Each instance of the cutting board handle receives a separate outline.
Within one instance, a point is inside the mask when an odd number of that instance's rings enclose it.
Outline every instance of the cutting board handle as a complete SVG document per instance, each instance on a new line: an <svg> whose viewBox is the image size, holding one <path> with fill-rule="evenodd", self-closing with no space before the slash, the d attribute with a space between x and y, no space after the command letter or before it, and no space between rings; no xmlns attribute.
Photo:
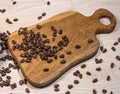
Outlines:
<svg viewBox="0 0 120 94"><path fill-rule="evenodd" d="M116 20L113 14L109 11L105 9L100 9L96 10L94 14L92 16L93 20L96 20L97 22L96 26L97 28L96 32L97 34L100 33L107 33L112 32L115 27L116 23ZM108 18L110 22L110 24L108 25L106 25L100 22L101 17L102 18Z"/></svg>

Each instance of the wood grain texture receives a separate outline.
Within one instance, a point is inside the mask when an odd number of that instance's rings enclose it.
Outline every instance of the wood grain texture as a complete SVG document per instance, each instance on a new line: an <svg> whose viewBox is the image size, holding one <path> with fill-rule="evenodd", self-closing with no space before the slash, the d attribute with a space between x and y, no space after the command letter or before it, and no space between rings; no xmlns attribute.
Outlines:
<svg viewBox="0 0 120 94"><path fill-rule="evenodd" d="M73 12L73 11L62 13L52 17L47 20L38 24L42 26L42 27L40 30L36 28L36 25L30 26L29 25L28 30L32 30L35 33L40 32L40 34L46 34L48 39L52 40L52 35L51 26L54 26L57 30L58 32L61 28L63 30L63 34L61 35L57 35L55 42L50 43L49 45L56 45L63 35L67 35L69 39L69 43L67 47L57 53L58 58L60 54L64 54L67 62L66 64L60 64L60 61L63 60L59 58L51 63L50 64L46 61L42 61L39 56L38 54L37 59L32 59L31 63L26 63L28 62L22 63L20 63L22 57L20 57L20 54L24 52L23 51L17 50L12 50L12 48L14 45L11 40L15 40L18 44L21 44L22 43L23 35L18 35L19 30L12 33L9 38L8 40L8 44L10 51L19 65L23 73L26 78L33 86L40 87L44 87L48 85L59 77L69 69L77 64L81 63L82 61L86 60L91 57L97 53L99 47L99 43L96 37L96 34L99 33L107 33L112 32L115 27L116 23L116 20L114 16L107 10L103 9L98 9L93 15L89 17L86 17L77 12ZM105 25L100 22L100 18L103 18L101 17L106 17L110 19L111 22L110 25ZM79 49L75 49L75 46L76 44L81 45L81 48ZM66 55L65 54L68 51L72 51L72 54L70 55ZM45 68L49 68L49 70L48 72L44 72L43 69ZM91 40L93 40L93 43L88 43L89 38Z"/></svg>
<svg viewBox="0 0 120 94"><path fill-rule="evenodd" d="M20 79L24 79L24 77L21 72L14 70L8 75L12 75L12 83L16 82L18 84L16 89L12 90L8 87L0 88L0 94L11 94L9 93L18 94L25 94L25 89L26 87L30 89L31 93L29 94L49 94L47 93L54 94L63 94L68 90L67 87L68 84L73 84L74 79L78 79L81 83L77 85L74 85L74 89L70 90L71 94L92 94L92 89L96 89L98 93L98 94L102 94L101 90L104 88L108 90L107 94L111 91L115 92L113 93L115 94L119 94L120 90L120 84L119 86L120 81L120 77L119 72L120 63L115 58L115 56L120 54L120 45L116 46L116 52L111 51L111 45L112 47L114 41L116 41L120 34L120 22L119 24L120 18L120 11L119 13L120 5L120 1L118 0L67 0L51 0L51 6L48 7L46 4L47 0L17 0L17 4L13 6L12 5L10 0L0 0L0 5L1 9L6 8L7 9L6 13L2 14L0 14L0 32L2 32L8 30L12 33L12 32L16 30L20 27L29 26L43 21L51 17L56 14L68 11L77 11L86 16L88 16L92 15L95 11L96 10L100 8L104 8L110 10L115 16L117 20L117 25L115 29L112 33L108 34L105 34L97 35L97 37L100 41L100 45L102 45L106 48L108 49L108 53L102 54L100 50L98 52L94 57L76 66L68 71L53 83L47 87L41 89L33 87L28 83L27 85L19 86L19 81ZM73 76L73 72L76 70L80 70L80 71L84 76L84 78L80 80L79 78ZM16 17L19 18L19 22L15 22L11 25L10 25L5 22L6 18L10 18L11 20ZM44 10L47 14L48 15L41 20L37 20L37 16L40 15ZM103 63L99 65L95 64L94 58L103 58ZM53 85L59 83L60 85L60 90L59 92L55 92L53 86ZM12 63L11 61L7 61L5 62L1 62L0 64L0 68L8 66L8 63ZM106 76L110 74L112 78L110 82L106 82ZM94 84L92 83L92 79L94 78L97 77L99 81L98 83ZM115 62L115 68L110 70L110 66L109 68L111 62ZM99 67L103 68L101 72L96 72L94 68ZM83 63L88 65L85 69L81 69L80 67ZM90 71L92 74L92 76L88 76L86 75L86 71Z"/></svg>

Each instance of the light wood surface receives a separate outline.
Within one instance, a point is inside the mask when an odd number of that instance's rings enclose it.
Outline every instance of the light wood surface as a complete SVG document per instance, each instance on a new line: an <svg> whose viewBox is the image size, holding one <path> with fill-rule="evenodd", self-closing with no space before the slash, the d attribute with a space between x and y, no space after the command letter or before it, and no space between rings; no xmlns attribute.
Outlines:
<svg viewBox="0 0 120 94"><path fill-rule="evenodd" d="M55 42L50 42L49 45L57 45L58 41L62 39L60 38L66 34L69 40L69 43L67 47L63 47L63 50L62 50L57 53L58 58L56 61L55 59L51 62L53 63L47 63L47 61L41 60L38 54L36 59L31 59L33 60L29 63L25 62L24 63L20 63L21 59L23 59L23 58L19 56L24 52L17 49L16 50L12 50L12 47L15 45L11 42L14 40L18 43L16 44L21 44L23 39L23 36L25 35L20 35L18 34L19 30L14 32L10 35L8 40L8 44L10 51L16 60L22 71L25 77L33 86L40 87L44 87L48 85L52 82L60 77L66 71L77 64L81 63L82 61L86 60L96 54L99 48L99 43L97 38L96 40L96 34L99 33L107 33L112 32L116 25L116 20L114 16L107 10L103 9L98 9L93 15L89 17L86 17L77 12L73 11L62 13L52 17L45 21L39 24L42 28L37 30L36 25L35 25L27 27L29 31L30 30L31 30L35 33L39 32L41 34L46 34L48 39L52 40L52 35L51 26L54 26L57 30L57 36L55 40ZM102 18L103 17L108 17L111 21L110 25L105 25L100 22L100 18ZM60 54L64 54L65 56L64 60L68 61L64 64L60 64L61 58L59 58ZM63 30L63 34L62 35L58 35L58 31L61 29ZM76 44L81 46L81 48L79 49L75 49L75 46ZM67 50L68 51L72 51L72 54L70 55L66 55ZM44 68L48 68L50 70L47 72L43 72ZM94 41L91 43L87 42L90 40Z"/></svg>
<svg viewBox="0 0 120 94"><path fill-rule="evenodd" d="M87 68L85 69L81 69L80 66L82 64L79 64L73 68L68 71L53 83L49 86L41 89L33 87L30 84L22 86L22 87L18 85L18 88L12 91L9 87L7 88L0 89L0 93L3 94L8 94L13 91L13 94L25 94L25 89L26 87L30 88L31 92L31 94L49 94L47 93L56 94L64 94L64 92L68 90L67 87L68 84L73 84L74 79L78 79L78 78L73 76L73 72L77 69L78 69L82 72L81 73L85 74L86 71L90 71L92 74L91 78L86 75L84 75L84 79L80 80L79 78L80 83L81 84L75 85L74 84L74 88L71 90L71 94L92 94L92 88L96 88L98 92L98 94L102 94L101 90L104 88L108 90L107 94L112 90L115 94L119 94L120 90L119 79L120 79L119 70L120 65L118 61L115 59L115 56L120 54L120 45L116 46L117 51L115 52L111 51L111 47L113 44L113 42L117 41L118 36L119 38L120 30L120 22L119 24L120 14L119 10L120 8L120 1L118 0L91 0L93 1L87 0L82 1L78 0L51 0L51 5L49 6L46 5L47 0L17 0L18 4L17 4L13 6L12 5L10 0L1 0L0 3L1 8L5 8L7 9L6 13L2 14L0 14L0 22L1 20L0 26L1 32L3 31L10 30L10 32L12 32L16 30L20 27L29 26L43 21L51 17L56 14L68 11L77 11L84 15L88 16L92 15L95 11L96 10L100 8L104 8L110 10L115 16L117 20L117 25L115 29L112 33L108 34L99 35L97 36L100 41L100 45L102 45L108 49L108 52L104 54L99 51L98 52L94 57L89 60L88 60L83 63L87 64ZM16 82L17 84L20 79L23 79L23 75L19 72L18 72L14 70L13 71L10 75L12 76L12 82ZM15 22L11 25L7 24L5 21L6 17L12 19L16 17L19 18L19 22ZM103 58L103 64L99 65L96 65L94 60L96 57L99 58ZM37 20L37 16L39 15L46 10L47 16L45 17L41 20ZM60 85L60 90L59 92L55 92L53 88L53 85L57 83L61 84ZM92 79L95 77L99 78L99 82L95 84L92 83ZM106 82L106 77L108 74L111 75L112 79L110 82ZM115 68L111 70L110 68L110 64L111 62L115 62ZM97 72L96 73L95 68L99 66L103 69L102 70L101 72ZM1 62L0 67L4 66L8 66L7 65L9 61L6 61L6 63L2 63Z"/></svg>

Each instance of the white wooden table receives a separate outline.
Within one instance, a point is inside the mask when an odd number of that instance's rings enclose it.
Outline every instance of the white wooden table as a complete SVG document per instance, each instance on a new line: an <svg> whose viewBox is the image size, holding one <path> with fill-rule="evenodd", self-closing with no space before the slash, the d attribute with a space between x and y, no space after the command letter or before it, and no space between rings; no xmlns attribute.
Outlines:
<svg viewBox="0 0 120 94"><path fill-rule="evenodd" d="M25 94L25 88L29 88L31 92L30 94L63 94L68 90L67 85L69 84L73 84L74 79L78 79L81 83L77 85L74 85L74 88L70 90L71 94L92 94L92 90L95 88L98 92L98 94L102 94L102 92L101 92L103 88L108 90L109 91L105 94L109 94L111 90L112 91L116 94L120 94L120 71L119 69L120 65L120 61L117 61L115 58L116 55L120 55L120 42L118 46L116 46L117 51L115 52L114 53L111 49L112 44L113 46L113 42L117 41L117 38L120 37L120 0L50 0L51 4L49 6L46 4L47 0L17 0L17 4L16 5L12 5L12 1L10 0L0 0L0 9L6 8L6 12L2 14L1 12L0 15L0 32L2 32L8 30L12 32L16 30L20 27L31 26L29 25L35 24L44 20L51 17L52 16L59 13L72 10L73 11L77 11L87 16L92 15L94 11L100 8L104 8L107 9L112 12L115 16L117 20L117 25L115 29L112 33L99 35L97 36L100 41L100 44L104 46L104 47L108 49L108 52L104 54L99 50L99 52L92 58L84 62L82 62L87 64L87 68L83 69L80 68L80 64L71 69L63 75L57 80L53 83L47 87L43 88L36 88L32 86L29 84L21 86L18 85L16 89L13 90L9 87L0 88L0 94L11 94L9 93L18 94ZM18 84L19 80L24 78L21 72L19 72L15 70L13 70L10 74L12 77L12 82L16 82ZM73 72L78 69L84 74L84 76L82 80L81 80L76 77L73 76ZM18 22L14 22L12 25L8 24L5 22L6 18L12 19L14 18L18 18L19 20ZM57 83L61 84L60 85L60 90L59 92L55 92L53 86L53 85ZM95 64L95 63L94 59L97 57L98 58L103 58L103 63L101 64ZM38 20L37 17L42 13L45 12L48 14L42 20ZM0 62L0 68L4 66L7 66L10 61L5 61L7 62ZM98 83L92 84L92 79L96 77L99 79ZM110 69L110 65L111 61L115 63L115 67L114 69ZM99 66L102 68L102 71L100 72L95 71L95 68ZM106 77L107 75L111 75L111 81L106 81ZM92 76L89 76L85 75L86 71L90 71L92 74Z"/></svg>

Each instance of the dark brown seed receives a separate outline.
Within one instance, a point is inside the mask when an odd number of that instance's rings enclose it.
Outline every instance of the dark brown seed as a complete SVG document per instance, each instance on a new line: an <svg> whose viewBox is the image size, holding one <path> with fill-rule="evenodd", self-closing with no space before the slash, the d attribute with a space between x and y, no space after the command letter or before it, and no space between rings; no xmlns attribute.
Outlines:
<svg viewBox="0 0 120 94"><path fill-rule="evenodd" d="M79 77L81 80L83 77L83 76L80 72Z"/></svg>
<svg viewBox="0 0 120 94"><path fill-rule="evenodd" d="M10 85L12 89L16 88L18 86L16 85L18 84L14 83Z"/></svg>
<svg viewBox="0 0 120 94"><path fill-rule="evenodd" d="M46 34L42 34L43 39L44 38L47 38L47 35Z"/></svg>
<svg viewBox="0 0 120 94"><path fill-rule="evenodd" d="M59 48L59 52L60 51L64 48L60 46Z"/></svg>
<svg viewBox="0 0 120 94"><path fill-rule="evenodd" d="M30 93L30 90L27 88L25 89L26 93Z"/></svg>
<svg viewBox="0 0 120 94"><path fill-rule="evenodd" d="M37 57L37 55L35 54L32 56L35 60Z"/></svg>
<svg viewBox="0 0 120 94"><path fill-rule="evenodd" d="M55 38L52 38L52 42L56 41L55 40Z"/></svg>
<svg viewBox="0 0 120 94"><path fill-rule="evenodd" d="M114 42L113 45L116 46L118 45L118 42Z"/></svg>
<svg viewBox="0 0 120 94"><path fill-rule="evenodd" d="M25 85L26 83L27 85L27 80L26 79L23 80Z"/></svg>
<svg viewBox="0 0 120 94"><path fill-rule="evenodd" d="M75 73L80 74L80 71L78 70L75 71L77 72Z"/></svg>
<svg viewBox="0 0 120 94"><path fill-rule="evenodd" d="M25 61L25 62L30 63L31 61L30 57L29 59L28 57Z"/></svg>
<svg viewBox="0 0 120 94"><path fill-rule="evenodd" d="M47 59L47 63L51 63L53 60L54 59Z"/></svg>
<svg viewBox="0 0 120 94"><path fill-rule="evenodd" d="M59 88L55 88L54 91L58 92L59 90Z"/></svg>
<svg viewBox="0 0 120 94"><path fill-rule="evenodd" d="M54 55L54 59L57 60L58 58L58 56L56 55Z"/></svg>
<svg viewBox="0 0 120 94"><path fill-rule="evenodd" d="M110 66L112 68L114 68L115 64L112 62Z"/></svg>
<svg viewBox="0 0 120 94"><path fill-rule="evenodd" d="M103 59L101 59L95 58L96 65L97 64L99 64L103 62Z"/></svg>
<svg viewBox="0 0 120 94"><path fill-rule="evenodd" d="M45 11L43 14L42 12L42 16L46 16L46 15Z"/></svg>
<svg viewBox="0 0 120 94"><path fill-rule="evenodd" d="M60 64L65 64L66 62L66 60L64 59L60 61Z"/></svg>
<svg viewBox="0 0 120 94"><path fill-rule="evenodd" d="M20 54L21 57L25 58L26 56L26 54L22 54L24 53Z"/></svg>
<svg viewBox="0 0 120 94"><path fill-rule="evenodd" d="M98 79L97 78L93 79L92 83L93 82L94 83L98 82Z"/></svg>
<svg viewBox="0 0 120 94"><path fill-rule="evenodd" d="M14 18L13 21L16 22L18 21L18 18Z"/></svg>
<svg viewBox="0 0 120 94"><path fill-rule="evenodd" d="M59 86L59 84L55 84L54 87L54 88L58 88Z"/></svg>
<svg viewBox="0 0 120 94"><path fill-rule="evenodd" d="M101 71L101 68L99 67L95 69L97 70L95 71Z"/></svg>
<svg viewBox="0 0 120 94"><path fill-rule="evenodd" d="M111 79L110 75L108 75L106 79L108 81L112 80Z"/></svg>
<svg viewBox="0 0 120 94"><path fill-rule="evenodd" d="M8 31L6 31L8 35L12 34L7 30Z"/></svg>
<svg viewBox="0 0 120 94"><path fill-rule="evenodd" d="M46 43L50 43L50 39L46 39L45 41ZM51 46L47 46L50 47L51 49Z"/></svg>
<svg viewBox="0 0 120 94"><path fill-rule="evenodd" d="M99 63L102 63L103 61L103 59L99 59Z"/></svg>
<svg viewBox="0 0 120 94"><path fill-rule="evenodd" d="M81 67L81 68L85 68L86 66L86 64L82 64Z"/></svg>
<svg viewBox="0 0 120 94"><path fill-rule="evenodd" d="M67 38L67 36L65 35L63 35L62 38L65 42Z"/></svg>
<svg viewBox="0 0 120 94"><path fill-rule="evenodd" d="M79 76L80 72L78 75L77 70L74 72L73 73L74 76Z"/></svg>
<svg viewBox="0 0 120 94"><path fill-rule="evenodd" d="M9 73L12 71L10 70L5 71L8 73Z"/></svg>
<svg viewBox="0 0 120 94"><path fill-rule="evenodd" d="M18 2L15 1L14 0L12 4L14 5Z"/></svg>
<svg viewBox="0 0 120 94"><path fill-rule="evenodd" d="M51 4L50 1L47 1L47 5L50 5Z"/></svg>
<svg viewBox="0 0 120 94"><path fill-rule="evenodd" d="M51 30L53 31L57 31L55 27L53 26L51 26Z"/></svg>
<svg viewBox="0 0 120 94"><path fill-rule="evenodd" d="M66 91L65 94L70 94L70 91Z"/></svg>
<svg viewBox="0 0 120 94"><path fill-rule="evenodd" d="M41 29L42 28L40 24L39 26L37 23L36 27L37 29Z"/></svg>
<svg viewBox="0 0 120 94"><path fill-rule="evenodd" d="M75 47L76 49L80 49L82 47L80 45L76 44Z"/></svg>
<svg viewBox="0 0 120 94"><path fill-rule="evenodd" d="M44 72L48 72L50 70L48 68L44 68L43 70Z"/></svg>
<svg viewBox="0 0 120 94"><path fill-rule="evenodd" d="M18 32L18 35L21 35L23 31L21 28L20 28Z"/></svg>
<svg viewBox="0 0 120 94"><path fill-rule="evenodd" d="M13 66L10 62L8 65L9 69L10 68Z"/></svg>
<svg viewBox="0 0 120 94"><path fill-rule="evenodd" d="M13 69L18 69L18 66L17 65L13 65Z"/></svg>
<svg viewBox="0 0 120 94"><path fill-rule="evenodd" d="M73 85L68 85L68 89L72 89L73 87Z"/></svg>
<svg viewBox="0 0 120 94"><path fill-rule="evenodd" d="M1 49L0 52L1 55L3 53L3 49Z"/></svg>
<svg viewBox="0 0 120 94"><path fill-rule="evenodd" d="M11 43L16 44L16 41L14 40L11 41L13 42Z"/></svg>
<svg viewBox="0 0 120 94"><path fill-rule="evenodd" d="M53 46L53 49L57 49L59 47L57 46Z"/></svg>
<svg viewBox="0 0 120 94"><path fill-rule="evenodd" d="M70 55L72 52L71 51L67 51L66 54Z"/></svg>
<svg viewBox="0 0 120 94"><path fill-rule="evenodd" d="M103 49L103 51L101 52L106 53L107 51L107 49Z"/></svg>
<svg viewBox="0 0 120 94"><path fill-rule="evenodd" d="M113 94L113 91L111 91L110 94Z"/></svg>
<svg viewBox="0 0 120 94"><path fill-rule="evenodd" d="M11 78L11 76L6 76L6 77L9 81Z"/></svg>
<svg viewBox="0 0 120 94"><path fill-rule="evenodd" d="M2 9L1 12L1 13L5 13L6 11L6 9Z"/></svg>
<svg viewBox="0 0 120 94"><path fill-rule="evenodd" d="M106 89L102 89L102 93L107 93L107 90Z"/></svg>
<svg viewBox="0 0 120 94"><path fill-rule="evenodd" d="M0 78L0 82L3 80L1 76Z"/></svg>
<svg viewBox="0 0 120 94"><path fill-rule="evenodd" d="M7 80L3 82L5 84L3 85L7 87L10 86L10 80Z"/></svg>
<svg viewBox="0 0 120 94"><path fill-rule="evenodd" d="M58 41L58 44L56 44L60 47L62 47L64 42L62 41Z"/></svg>
<svg viewBox="0 0 120 94"><path fill-rule="evenodd" d="M1 73L1 76L5 76L7 74L5 73Z"/></svg>
<svg viewBox="0 0 120 94"><path fill-rule="evenodd" d="M22 81L21 79L19 82L19 85L23 85L24 83L23 79Z"/></svg>
<svg viewBox="0 0 120 94"><path fill-rule="evenodd" d="M78 76L77 72L73 72L74 77L75 76Z"/></svg>
<svg viewBox="0 0 120 94"><path fill-rule="evenodd" d="M94 88L93 90L93 94L97 94L97 92Z"/></svg>
<svg viewBox="0 0 120 94"><path fill-rule="evenodd" d="M120 60L120 56L117 55L116 58L119 62Z"/></svg>
<svg viewBox="0 0 120 94"><path fill-rule="evenodd" d="M90 39L89 38L88 43L93 43L93 41L94 40Z"/></svg>
<svg viewBox="0 0 120 94"><path fill-rule="evenodd" d="M0 83L0 87L3 88L3 83Z"/></svg>
<svg viewBox="0 0 120 94"><path fill-rule="evenodd" d="M100 50L103 51L104 47L103 49L103 46L100 46Z"/></svg>
<svg viewBox="0 0 120 94"><path fill-rule="evenodd" d="M6 21L8 24L12 24L12 23L7 17Z"/></svg>
<svg viewBox="0 0 120 94"><path fill-rule="evenodd" d="M57 37L57 34L53 32L52 36L55 37Z"/></svg>
<svg viewBox="0 0 120 94"><path fill-rule="evenodd" d="M120 36L118 39L118 42L120 42Z"/></svg>
<svg viewBox="0 0 120 94"><path fill-rule="evenodd" d="M79 81L78 80L74 80L74 84L79 84Z"/></svg>
<svg viewBox="0 0 120 94"><path fill-rule="evenodd" d="M62 54L58 57L63 58L65 57L64 54Z"/></svg>
<svg viewBox="0 0 120 94"><path fill-rule="evenodd" d="M38 18L37 16L38 20L42 19L42 16L38 16Z"/></svg>
<svg viewBox="0 0 120 94"><path fill-rule="evenodd" d="M63 30L61 28L58 33L61 35L63 32Z"/></svg>
<svg viewBox="0 0 120 94"><path fill-rule="evenodd" d="M90 76L92 74L88 71L85 73Z"/></svg>
<svg viewBox="0 0 120 94"><path fill-rule="evenodd" d="M4 61L7 59L5 57L1 57L1 60Z"/></svg>
<svg viewBox="0 0 120 94"><path fill-rule="evenodd" d="M115 53L116 49L115 47L111 47L112 51L114 51Z"/></svg>

